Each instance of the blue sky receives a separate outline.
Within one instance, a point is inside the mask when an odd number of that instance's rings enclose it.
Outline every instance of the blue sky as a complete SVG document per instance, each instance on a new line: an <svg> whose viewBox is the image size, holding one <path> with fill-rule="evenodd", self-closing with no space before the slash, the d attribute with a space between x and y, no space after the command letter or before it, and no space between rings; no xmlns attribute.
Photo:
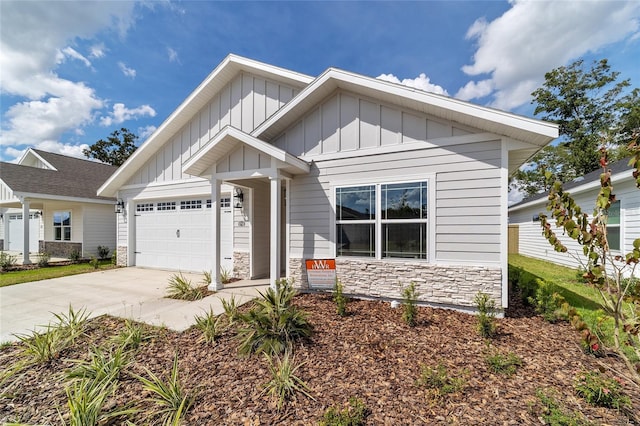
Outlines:
<svg viewBox="0 0 640 426"><path fill-rule="evenodd" d="M544 1L292 2L118 1L46 1L0 1L0 161L16 161L29 146L80 157L82 149L123 126L131 130L143 141L230 52L317 77L327 67L336 67L374 77L385 78L477 103L531 116L530 93L543 82L545 72L580 58L590 60L608 58L613 68L636 87L640 84L640 1Z"/></svg>

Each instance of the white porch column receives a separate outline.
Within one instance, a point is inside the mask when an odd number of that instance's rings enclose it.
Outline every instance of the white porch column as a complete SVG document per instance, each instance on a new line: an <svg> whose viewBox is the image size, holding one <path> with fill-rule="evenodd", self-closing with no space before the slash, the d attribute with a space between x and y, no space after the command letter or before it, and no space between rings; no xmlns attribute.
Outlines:
<svg viewBox="0 0 640 426"><path fill-rule="evenodd" d="M282 178L278 177L271 177L270 180L270 283L271 287L275 289L275 283L280 278L281 270L281 197L281 186Z"/></svg>
<svg viewBox="0 0 640 426"><path fill-rule="evenodd" d="M32 263L29 257L30 241L30 237L29 233L30 229L30 219L29 214L30 208L30 204L28 199L24 199L22 203L23 211L23 264L27 265Z"/></svg>
<svg viewBox="0 0 640 426"><path fill-rule="evenodd" d="M211 186L211 200L212 204L211 208L212 230L212 267L211 276L212 280L209 286L209 290L217 291L223 289L223 285L221 281L220 266L220 203L219 203L221 188L221 181L212 177Z"/></svg>

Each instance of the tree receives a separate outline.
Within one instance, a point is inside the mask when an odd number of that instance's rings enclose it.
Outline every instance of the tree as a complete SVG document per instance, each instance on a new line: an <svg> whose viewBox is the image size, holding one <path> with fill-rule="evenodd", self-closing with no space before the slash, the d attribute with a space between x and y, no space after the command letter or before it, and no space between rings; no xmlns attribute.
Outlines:
<svg viewBox="0 0 640 426"><path fill-rule="evenodd" d="M586 69L583 59L569 65L557 68L545 74L543 86L534 91L532 103L536 104L535 115L559 125L560 140L557 145L535 156L516 177L515 186L529 195L547 190L543 177L547 171L551 171L556 179L567 182L592 171L596 170L599 158L598 149L601 144L609 145L611 158L619 158L627 152L623 149L617 152L622 140L629 140L634 120L638 120L638 89L634 90L631 95L624 97L622 92L631 85L629 80L617 81L620 73L612 71L606 59L593 62L590 68Z"/></svg>
<svg viewBox="0 0 640 426"><path fill-rule="evenodd" d="M640 259L640 238L633 242L633 249L626 255L616 254L610 249L607 229L609 208L616 200L611 179L607 150L604 146L599 149L600 157L599 164L603 171L600 180L600 190L596 197L594 210L591 216L584 212L569 194L563 191L561 182L555 181L549 193L549 200L547 207L555 221L557 227L561 228L564 234L582 246L583 251L582 255L569 253L567 248L555 234L546 215L540 215L540 223L545 237L555 250L572 255L582 266L586 272L583 277L600 293L603 308L613 319L613 327L614 349L625 362L635 383L640 385L640 362L636 367L623 349L626 345L635 353L635 357L640 359L640 301L636 301L633 305L626 307L624 302L635 280L635 271ZM633 168L633 175L636 180L636 186L640 189L640 146L637 134L627 148L632 155L629 165ZM623 340L623 330L627 335ZM548 173L549 179L553 175Z"/></svg>
<svg viewBox="0 0 640 426"><path fill-rule="evenodd" d="M88 158L93 158L99 161L116 166L122 165L137 148L136 143L138 136L132 133L127 128L122 128L119 130L114 130L106 140L101 139L87 149L83 149L83 154Z"/></svg>

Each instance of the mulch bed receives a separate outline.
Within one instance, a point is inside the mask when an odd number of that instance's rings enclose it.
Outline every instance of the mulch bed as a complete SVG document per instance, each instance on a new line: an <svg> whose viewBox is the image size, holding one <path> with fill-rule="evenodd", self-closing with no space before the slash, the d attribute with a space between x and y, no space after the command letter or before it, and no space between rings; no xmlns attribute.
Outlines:
<svg viewBox="0 0 640 426"><path fill-rule="evenodd" d="M238 355L233 330L228 330L213 346L201 342L199 330L191 329L181 333L148 327L155 337L142 345L127 373L121 378L119 390L110 403L119 405L136 401L142 410L152 409L145 392L132 374L144 374L144 368L165 376L169 373L175 353L179 356L180 377L184 387L197 392L197 400L186 417L186 425L268 425L275 424L302 425L317 424L329 406L345 406L350 397L359 397L368 408L367 425L430 424L493 425L541 424L542 407L536 391L554 395L568 410L582 413L585 419L595 424L612 425L634 424L627 413L589 405L575 394L573 380L578 371L598 369L603 363L618 371L624 371L624 364L614 357L598 358L583 353L579 345L579 333L565 323L550 324L518 305L503 319L498 320L498 336L490 341L492 351L513 352L523 359L523 365L510 377L491 372L485 362L488 343L477 334L475 316L441 309L419 308L418 325L412 328L403 323L401 309L392 309L387 302L353 300L348 305L349 316L339 317L330 296L320 294L297 295L294 303L308 313L315 330L311 339L296 346L295 360L306 363L296 372L309 386L314 400L301 395L278 411L270 398L262 392L262 385L269 380L266 360L258 356L243 358ZM124 320L103 316L91 320L88 334L59 358L45 365L34 366L19 374L0 399L0 422L19 421L34 424L60 424L58 409L64 412L65 394L62 374L70 365L69 359L86 358L88 345L105 343L123 327ZM465 378L463 391L435 399L428 389L415 384L423 364L434 368L441 362L451 375ZM8 368L19 358L20 346L15 344L0 350L0 370ZM624 390L632 398L633 410L640 411L640 391L626 383ZM142 411L131 419L138 424L155 423Z"/></svg>

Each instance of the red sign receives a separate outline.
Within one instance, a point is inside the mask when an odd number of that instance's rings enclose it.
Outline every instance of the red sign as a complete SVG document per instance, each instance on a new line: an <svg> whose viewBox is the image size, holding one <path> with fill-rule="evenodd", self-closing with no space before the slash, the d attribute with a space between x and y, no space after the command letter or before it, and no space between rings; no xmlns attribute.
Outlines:
<svg viewBox="0 0 640 426"><path fill-rule="evenodd" d="M334 288L336 277L336 266L335 259L308 259L306 262L307 275L310 288Z"/></svg>

